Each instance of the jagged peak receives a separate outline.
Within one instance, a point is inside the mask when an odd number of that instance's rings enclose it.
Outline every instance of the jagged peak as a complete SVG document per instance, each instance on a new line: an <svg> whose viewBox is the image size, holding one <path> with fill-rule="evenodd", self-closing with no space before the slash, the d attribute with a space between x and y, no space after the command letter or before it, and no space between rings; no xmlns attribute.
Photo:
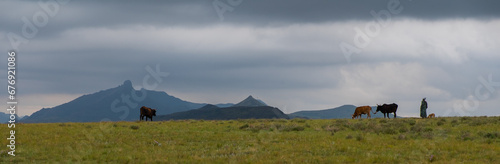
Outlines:
<svg viewBox="0 0 500 164"><path fill-rule="evenodd" d="M263 102L263 101L256 99L251 95L250 94L247 98L240 102L234 105L234 107L243 106L253 106L251 107L260 106L266 106L268 105Z"/></svg>
<svg viewBox="0 0 500 164"><path fill-rule="evenodd" d="M131 89L133 89L132 82L130 80L126 80L123 82L124 83L120 85L119 88L124 88L128 90Z"/></svg>
<svg viewBox="0 0 500 164"><path fill-rule="evenodd" d="M132 87L132 82L129 80L125 80L123 84L121 85L125 86L129 86Z"/></svg>

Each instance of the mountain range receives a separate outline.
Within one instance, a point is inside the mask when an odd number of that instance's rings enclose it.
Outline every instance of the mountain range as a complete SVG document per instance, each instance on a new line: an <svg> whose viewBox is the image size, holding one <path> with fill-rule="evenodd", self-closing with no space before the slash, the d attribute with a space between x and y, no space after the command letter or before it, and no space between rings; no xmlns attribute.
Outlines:
<svg viewBox="0 0 500 164"><path fill-rule="evenodd" d="M131 81L127 80L121 85L117 87L82 96L75 99L67 103L51 108L44 108L34 113L30 116L22 120L22 122L31 123L65 122L88 122L111 121L132 121L139 120L140 106L146 106L152 108L157 109L157 115L164 115L199 108L207 104L201 103L194 103L182 100L163 92L143 89L139 90L135 90L132 86ZM221 106L229 106L234 104L221 104Z"/></svg>
<svg viewBox="0 0 500 164"><path fill-rule="evenodd" d="M268 106L250 97L237 104L233 106L229 107L221 108L217 106L209 104L203 107L198 109L181 112L160 116L158 116L157 120L167 120L190 119L218 120L243 119L289 119L288 115L284 114L282 111L277 108ZM242 106L243 103L249 106Z"/></svg>
<svg viewBox="0 0 500 164"><path fill-rule="evenodd" d="M153 120L188 119L202 119L213 120L222 119L271 118L298 118L323 119L346 118L350 119L356 107L352 105L346 105L330 109L311 111L300 111L287 115L277 108L269 106L261 100L255 98L251 96L236 104L229 103L212 105L204 103L195 103L183 100L160 91L146 90L147 89L135 90L132 86L132 82L128 80L119 86L94 93L81 96L69 102L50 108L44 108L22 119L16 119L21 122L28 123L72 122L88 122L111 121L135 121L139 120L140 106L146 106L157 110L157 117ZM380 112L376 115L372 113L372 118L384 117ZM0 116L0 121L4 122ZM365 114L362 118L366 118ZM8 115L6 119L8 122Z"/></svg>

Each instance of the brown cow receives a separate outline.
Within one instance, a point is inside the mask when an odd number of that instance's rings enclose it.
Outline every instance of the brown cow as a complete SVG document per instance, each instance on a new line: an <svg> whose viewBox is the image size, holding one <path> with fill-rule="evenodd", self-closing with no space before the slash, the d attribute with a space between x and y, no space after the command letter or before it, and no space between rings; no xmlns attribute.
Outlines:
<svg viewBox="0 0 500 164"><path fill-rule="evenodd" d="M357 118L359 115L360 119L362 114L367 114L367 118L371 118L371 114L370 113L372 108L369 106L359 106L361 107L357 107L355 110L354 114L352 115L352 119Z"/></svg>
<svg viewBox="0 0 500 164"><path fill-rule="evenodd" d="M427 117L430 118L434 118L436 116L434 115L436 114L432 113Z"/></svg>
<svg viewBox="0 0 500 164"><path fill-rule="evenodd" d="M153 121L152 118L154 116L156 116L156 109L153 109L143 106L140 109L140 120L144 120L144 117L146 117L146 122L148 117L149 118L150 118L151 121Z"/></svg>

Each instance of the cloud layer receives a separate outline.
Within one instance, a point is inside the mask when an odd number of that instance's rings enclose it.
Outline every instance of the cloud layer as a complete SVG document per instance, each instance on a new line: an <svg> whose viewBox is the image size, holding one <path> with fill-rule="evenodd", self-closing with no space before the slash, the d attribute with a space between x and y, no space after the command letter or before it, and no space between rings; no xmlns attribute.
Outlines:
<svg viewBox="0 0 500 164"><path fill-rule="evenodd" d="M46 26L39 27L37 35L19 47L19 95L29 109L20 113L29 114L41 108L59 104L65 95L72 98L119 85L126 79L131 79L136 87L141 87L142 79L147 73L145 67L159 64L162 70L171 74L156 88L189 101L213 103L236 102L251 94L288 113L299 110L322 109L330 108L345 104L370 105L395 102L400 104L401 116L417 116L420 99L427 96L431 112L441 115L500 115L495 107L500 101L500 86L496 86L488 99L479 101L480 107L476 109L469 108L460 114L459 108L468 97L476 97L475 90L481 83L478 77L487 77L491 74L495 82L500 82L500 54L500 31L500 11L493 8L497 1L400 1L401 12L391 16L390 20L376 29L365 27L380 23L369 13L388 9L388 5L399 1L311 1L307 3L300 1L245 1L226 12L222 22L210 1L175 1L148 3L132 1L71 1L66 4L60 4L57 15L50 17ZM38 12L44 10L34 1L5 1L0 10L1 20L7 25L0 27L1 48L6 52L12 48L7 34L14 33L22 36L23 16L30 19ZM349 63L339 45L343 42L354 45L354 41L359 33L358 28L363 33L376 31L359 53L351 54ZM45 95L49 98L43 103L32 98ZM7 8L19 8L9 13Z"/></svg>

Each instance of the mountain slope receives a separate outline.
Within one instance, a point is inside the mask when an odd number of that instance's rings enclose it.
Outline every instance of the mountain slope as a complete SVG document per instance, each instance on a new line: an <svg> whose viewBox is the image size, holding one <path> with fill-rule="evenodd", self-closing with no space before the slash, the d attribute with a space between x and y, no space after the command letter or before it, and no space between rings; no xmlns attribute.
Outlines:
<svg viewBox="0 0 500 164"><path fill-rule="evenodd" d="M300 111L289 114L292 117L306 117L312 119L323 119L342 118L347 118L347 117L351 118L353 113L354 113L356 106L350 105L345 105L335 108L327 109L323 110L305 111Z"/></svg>
<svg viewBox="0 0 500 164"><path fill-rule="evenodd" d="M268 106L256 106L258 107L250 106L242 106L222 108L212 105L208 105L198 109L170 114L168 115L159 116L154 120L167 120L190 119L218 120L243 119L268 119L279 118L288 119L289 117L277 108L272 107Z"/></svg>
<svg viewBox="0 0 500 164"><path fill-rule="evenodd" d="M216 104L214 105L221 108L234 106L236 104L230 103L223 103L219 104Z"/></svg>
<svg viewBox="0 0 500 164"><path fill-rule="evenodd" d="M339 107L328 109L322 110L304 111L300 111L289 114L290 117L293 118L298 117L314 119L341 119L346 118L351 119L354 112L356 108L356 106L352 105L344 105ZM379 112L376 114L372 114L376 111L376 107L372 107L371 118L382 118L384 117L383 113ZM367 117L366 113L365 115L362 115L362 119ZM393 114L390 114L390 117L393 118Z"/></svg>
<svg viewBox="0 0 500 164"><path fill-rule="evenodd" d="M129 121L138 120L140 114L139 110L141 106L145 106L157 109L157 115L162 115L199 108L206 104L193 103L182 100L173 96L171 96L164 92L145 90L144 89L139 91L134 89L131 82L128 80L121 85L117 87L82 96L75 99L67 103L51 108L44 108L34 113L29 117L21 121L23 122L30 123L53 122L86 122L109 121Z"/></svg>
<svg viewBox="0 0 500 164"><path fill-rule="evenodd" d="M289 119L288 115L284 114L282 111L277 108L272 107L268 106L262 101L249 96L242 101L230 107L226 107L222 108L215 105L208 104L198 109L175 113L167 115L158 116L157 120L164 120L193 119L216 120L242 119L267 119L278 118Z"/></svg>

